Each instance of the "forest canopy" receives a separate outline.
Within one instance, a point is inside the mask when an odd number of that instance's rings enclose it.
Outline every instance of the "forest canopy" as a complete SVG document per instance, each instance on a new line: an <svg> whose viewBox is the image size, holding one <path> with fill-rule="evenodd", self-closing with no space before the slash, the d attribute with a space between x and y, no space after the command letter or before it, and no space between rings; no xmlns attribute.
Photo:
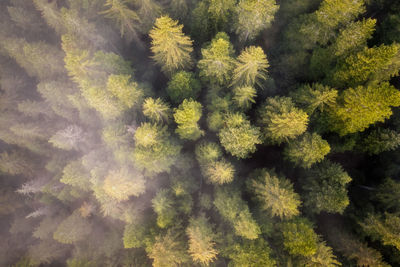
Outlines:
<svg viewBox="0 0 400 267"><path fill-rule="evenodd" d="M4 0L0 4L0 180L0 266L21 267L57 266L76 267L142 267L227 266L231 267L316 266L400 266L400 3L389 0Z"/></svg>

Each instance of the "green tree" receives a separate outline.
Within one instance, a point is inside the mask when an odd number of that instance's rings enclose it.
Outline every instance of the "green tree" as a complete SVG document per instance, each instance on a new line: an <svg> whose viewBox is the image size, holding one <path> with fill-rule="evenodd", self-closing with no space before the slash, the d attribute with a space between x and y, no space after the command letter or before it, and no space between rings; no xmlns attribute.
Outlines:
<svg viewBox="0 0 400 267"><path fill-rule="evenodd" d="M380 240L384 246L385 245L394 246L398 250L400 250L400 217L394 214L385 213L384 218L381 216L373 214L369 214L367 218L360 224L364 231L374 240Z"/></svg>
<svg viewBox="0 0 400 267"><path fill-rule="evenodd" d="M196 218L191 218L188 226L186 230L187 235L189 239L189 253L192 257L193 261L202 264L207 265L212 262L217 258L218 252L216 248L216 241L217 237L213 230L213 226L208 221L204 214L202 214Z"/></svg>
<svg viewBox="0 0 400 267"><path fill-rule="evenodd" d="M167 122L170 120L171 115L171 111L169 105L165 102L159 98L156 99L152 98L146 98L143 104L143 114L150 119L157 123L164 121Z"/></svg>
<svg viewBox="0 0 400 267"><path fill-rule="evenodd" d="M317 245L318 237L316 233L315 233L311 224L307 219L301 218L296 219L296 220L284 223L282 227L283 239L284 239L283 243L285 248L291 255L298 256L304 256L306 257L314 255L317 251Z"/></svg>
<svg viewBox="0 0 400 267"><path fill-rule="evenodd" d="M176 210L174 207L175 202L174 201L173 197L170 191L166 189L162 189L157 192L156 196L152 199L152 206L157 215L157 225L161 228L165 228L171 225L172 225L177 214Z"/></svg>
<svg viewBox="0 0 400 267"><path fill-rule="evenodd" d="M238 107L246 110L247 109L251 108L251 105L255 103L255 97L257 96L257 92L255 88L251 86L245 86L243 87L236 87L234 90L234 94L233 99L235 103Z"/></svg>
<svg viewBox="0 0 400 267"><path fill-rule="evenodd" d="M179 71L173 75L171 79L168 83L167 90L166 88L168 94L170 98L173 103L181 103L185 99L196 99L200 92L201 88L200 82L195 78L194 73L190 72L183 71Z"/></svg>
<svg viewBox="0 0 400 267"><path fill-rule="evenodd" d="M256 144L261 144L260 136L260 132L258 127L253 127L243 114L239 113L235 113L233 114L228 114L225 119L225 124L218 134L220 139L221 145L230 153L234 156L238 158L247 158L249 154L255 152L256 148Z"/></svg>
<svg viewBox="0 0 400 267"><path fill-rule="evenodd" d="M75 212L61 222L58 226L56 230L53 234L53 238L57 241L64 244L71 244L83 240L90 234L92 227L90 223L85 219L80 216L78 212Z"/></svg>
<svg viewBox="0 0 400 267"><path fill-rule="evenodd" d="M349 199L347 195L347 185L352 179L343 169L340 165L326 160L321 163L314 166L308 173L303 187L305 191L305 206L314 212L319 213L322 211L333 213L343 213L344 209L349 205Z"/></svg>
<svg viewBox="0 0 400 267"><path fill-rule="evenodd" d="M199 75L206 80L213 84L217 84L221 86L229 84L231 79L233 70L235 66L235 61L233 57L234 53L233 47L229 40L229 36L225 32L220 32L213 38L210 45L205 48L201 49L202 57L198 62L198 67L200 71Z"/></svg>
<svg viewBox="0 0 400 267"><path fill-rule="evenodd" d="M393 210L397 212L400 208L400 200L398 197L400 190L400 183L390 178L386 178L383 183L380 184L375 194L375 199L379 201L386 210Z"/></svg>
<svg viewBox="0 0 400 267"><path fill-rule="evenodd" d="M260 32L270 27L275 15L279 8L275 0L263 0L259 1L253 0L240 0L236 8L237 17L236 22L234 27L236 32L239 36L242 41L253 40L257 37Z"/></svg>
<svg viewBox="0 0 400 267"><path fill-rule="evenodd" d="M60 180L62 183L77 187L83 190L88 191L90 188L90 175L84 167L80 159L75 161L72 161L67 164L64 168L63 170L63 174Z"/></svg>
<svg viewBox="0 0 400 267"><path fill-rule="evenodd" d="M165 171L169 172L170 168L175 162L180 151L181 147L173 142L169 137L170 135L166 127L161 126L157 124L143 123L135 132L134 138L135 142L135 149L133 153L134 165L140 169L145 169L148 175L154 175Z"/></svg>
<svg viewBox="0 0 400 267"><path fill-rule="evenodd" d="M229 22L235 8L236 1L232 0L208 0L208 12L209 16L213 22L214 26L217 30L220 30L227 27L225 25Z"/></svg>
<svg viewBox="0 0 400 267"><path fill-rule="evenodd" d="M330 110L329 120L331 125L331 129L343 136L350 133L354 133L359 131L363 131L372 124L378 122L383 122L385 119L390 117L392 113L391 107L396 107L400 106L400 92L386 81L385 83L379 84L373 84L366 86L359 86L353 89L353 88L346 89L339 97L337 106Z"/></svg>
<svg viewBox="0 0 400 267"><path fill-rule="evenodd" d="M317 249L315 254L309 257L305 260L305 266L314 267L332 267L341 266L340 262L336 261L336 257L333 253L332 248L326 245L325 241L319 241L317 245Z"/></svg>
<svg viewBox="0 0 400 267"><path fill-rule="evenodd" d="M238 267L240 266L257 267L259 266L272 267L276 266L276 262L271 256L271 249L267 241L266 242L263 238L259 238L255 240L243 240L242 242L234 244L232 250L229 256L231 260L228 266Z"/></svg>
<svg viewBox="0 0 400 267"><path fill-rule="evenodd" d="M200 120L202 112L202 105L198 102L191 100L187 100L185 99L179 107L175 110L174 115L174 119L178 126L176 132L180 137L182 139L196 140L204 135L204 131L199 128L198 121Z"/></svg>
<svg viewBox="0 0 400 267"><path fill-rule="evenodd" d="M315 163L322 161L326 155L330 152L330 147L328 142L324 140L321 136L316 133L311 134L307 132L297 139L289 142L285 148L283 152L283 156L288 160L298 166L305 168L309 168Z"/></svg>
<svg viewBox="0 0 400 267"><path fill-rule="evenodd" d="M137 13L128 6L136 3L131 0L107 0L104 6L108 8L108 9L100 13L104 15L104 16L115 21L116 24L120 31L121 36L127 37L129 39L134 39L138 40L138 34L140 23L140 19Z"/></svg>
<svg viewBox="0 0 400 267"><path fill-rule="evenodd" d="M142 102L143 93L141 89L138 88L138 84L135 82L131 82L131 75L109 75L107 83L107 89L111 94L112 96L116 98L121 105L127 108L131 108L136 106Z"/></svg>
<svg viewBox="0 0 400 267"><path fill-rule="evenodd" d="M396 149L400 144L400 134L393 130L381 128L379 128L372 131L362 140L358 146L358 149L371 155L376 155L386 151L391 151Z"/></svg>
<svg viewBox="0 0 400 267"><path fill-rule="evenodd" d="M260 202L263 210L267 210L271 212L272 215L284 219L299 215L299 207L301 203L299 195L294 191L292 183L287 179L283 177L279 177L273 170L262 169L252 172L251 178L246 182L249 189L254 195L256 200Z"/></svg>
<svg viewBox="0 0 400 267"><path fill-rule="evenodd" d="M336 103L336 99L338 95L338 91L329 87L330 86L325 86L321 84L315 83L316 84L302 86L297 90L291 94L292 99L305 111L310 115L316 110L319 110L320 112L324 112L324 110L334 107Z"/></svg>
<svg viewBox="0 0 400 267"><path fill-rule="evenodd" d="M251 214L246 203L241 199L240 192L227 188L218 188L215 194L214 204L218 211L224 219L231 223L235 231L236 235L240 236L244 238L252 240L257 238L261 232L260 228L254 219L253 219Z"/></svg>
<svg viewBox="0 0 400 267"><path fill-rule="evenodd" d="M232 80L232 85L239 86L253 86L256 84L260 87L262 87L262 82L267 79L267 68L269 67L269 63L265 54L262 47L251 46L244 49L238 57L234 70Z"/></svg>
<svg viewBox="0 0 400 267"><path fill-rule="evenodd" d="M232 182L234 178L235 172L234 166L229 162L223 159L223 160L216 161L211 163L207 165L206 170L205 172L210 182L216 184L223 184Z"/></svg>
<svg viewBox="0 0 400 267"><path fill-rule="evenodd" d="M10 152L11 153L7 152L6 151L0 154L0 171L6 173L13 175L23 174L28 176L32 175L35 169L35 166L21 151L14 150Z"/></svg>
<svg viewBox="0 0 400 267"><path fill-rule="evenodd" d="M277 96L273 97L267 98L266 102L259 110L259 124L265 140L275 144L281 144L282 142L286 142L302 134L306 131L308 122L308 115L303 110L296 108L290 97L281 97Z"/></svg>
<svg viewBox="0 0 400 267"><path fill-rule="evenodd" d="M124 248L137 248L142 247L145 243L145 239L147 234L147 230L145 226L137 223L132 223L130 224L126 224L124 230L123 236L123 240Z"/></svg>
<svg viewBox="0 0 400 267"><path fill-rule="evenodd" d="M205 142L205 141L198 144L195 149L196 158L200 165L206 165L213 162L217 161L222 155L222 151L220 147L217 143L211 142Z"/></svg>
<svg viewBox="0 0 400 267"><path fill-rule="evenodd" d="M178 22L173 20L167 16L162 16L156 20L153 28L149 34L152 40L151 45L151 50L154 54L153 59L160 65L163 72L169 75L173 74L177 70L185 69L191 66L192 62L190 54L193 50L192 46L192 42L189 37L185 36L182 31L183 25L178 25Z"/></svg>
<svg viewBox="0 0 400 267"><path fill-rule="evenodd" d="M117 170L111 170L106 177L104 181L103 190L104 188L105 193L117 201L121 201L128 200L130 196L138 196L144 193L145 189L145 182L144 178L142 174L138 172L134 172L126 168L122 168Z"/></svg>

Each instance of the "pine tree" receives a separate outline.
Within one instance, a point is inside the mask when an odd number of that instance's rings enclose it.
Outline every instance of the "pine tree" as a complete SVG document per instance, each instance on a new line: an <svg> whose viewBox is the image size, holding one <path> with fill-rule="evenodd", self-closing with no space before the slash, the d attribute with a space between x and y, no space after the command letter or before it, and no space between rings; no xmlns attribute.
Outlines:
<svg viewBox="0 0 400 267"><path fill-rule="evenodd" d="M124 229L123 238L124 248L137 248L142 247L145 243L145 239L147 234L147 230L146 227L140 224L130 223L132 224L126 224Z"/></svg>
<svg viewBox="0 0 400 267"><path fill-rule="evenodd" d="M145 182L143 177L141 173L130 170L125 168L123 168L116 170L111 170L105 178L103 188L106 194L113 198L117 201L121 201L128 200L130 196L138 196L144 193L145 189Z"/></svg>
<svg viewBox="0 0 400 267"><path fill-rule="evenodd" d="M192 60L190 54L193 50L192 46L192 42L189 37L185 36L182 31L183 26L178 24L178 22L173 20L167 16L162 16L156 20L153 28L149 34L152 39L151 45L151 49L154 55L153 57L159 66L160 65L163 72L169 75L173 74L176 71L189 68L192 64Z"/></svg>
<svg viewBox="0 0 400 267"><path fill-rule="evenodd" d="M387 151L395 150L400 144L400 134L395 131L389 129L379 128L374 130L367 135L361 142L358 146L360 150L369 154L370 155L375 155Z"/></svg>
<svg viewBox="0 0 400 267"><path fill-rule="evenodd" d="M171 111L169 105L165 102L159 98L156 99L152 98L147 98L144 100L143 107L143 114L150 119L157 123L164 121L164 122L168 122L170 119L171 115Z"/></svg>
<svg viewBox="0 0 400 267"><path fill-rule="evenodd" d="M293 185L290 181L283 177L279 177L273 170L261 169L256 171L251 175L251 179L246 182L249 189L254 195L256 200L261 203L263 210L266 210L270 211L272 215L284 219L299 215L299 207L301 204L300 198L298 194L294 192Z"/></svg>
<svg viewBox="0 0 400 267"><path fill-rule="evenodd" d="M25 154L20 151L14 150L10 152L11 153L7 152L6 151L0 154L0 171L6 173L13 175L23 174L29 176L33 174L35 169L35 165L27 158Z"/></svg>
<svg viewBox="0 0 400 267"><path fill-rule="evenodd" d="M205 48L201 50L202 55L202 59L199 60L197 65L200 71L199 76L213 84L217 84L221 86L229 84L235 64L235 61L233 57L234 53L233 47L229 40L229 36L225 32L220 32L213 38L210 45Z"/></svg>
<svg viewBox="0 0 400 267"><path fill-rule="evenodd" d="M204 214L200 214L197 218L191 218L188 226L186 230L189 240L189 253L192 257L193 261L202 264L207 265L212 262L217 258L218 251L215 247L216 244L215 241L217 237L213 231L213 227L208 221Z"/></svg>
<svg viewBox="0 0 400 267"><path fill-rule="evenodd" d="M202 105L198 102L191 100L187 100L185 99L179 107L175 110L174 115L174 119L178 126L176 132L180 137L182 139L196 140L204 135L204 131L199 128L198 121L200 120L202 111Z"/></svg>
<svg viewBox="0 0 400 267"><path fill-rule="evenodd" d="M177 214L177 213L174 206L174 200L170 191L166 189L162 189L157 192L156 196L152 199L152 206L157 215L157 225L161 228L165 228L173 224L174 221Z"/></svg>
<svg viewBox="0 0 400 267"><path fill-rule="evenodd" d="M308 122L308 116L303 110L296 108L290 97L281 97L278 96L267 98L266 102L259 110L259 124L264 137L266 141L276 144L280 144L296 137L302 134L306 131Z"/></svg>
<svg viewBox="0 0 400 267"><path fill-rule="evenodd" d="M400 211L400 200L398 197L400 190L400 183L390 178L386 178L383 183L380 184L375 194L374 198L379 201L386 210Z"/></svg>
<svg viewBox="0 0 400 267"><path fill-rule="evenodd" d="M305 257L314 255L317 251L317 245L318 237L316 233L315 233L311 224L307 219L303 218L299 218L296 220L284 223L282 227L283 239L284 239L283 243L285 248L291 255L296 256L305 256Z"/></svg>
<svg viewBox="0 0 400 267"><path fill-rule="evenodd" d="M283 151L283 155L286 159L290 161L296 165L305 168L309 168L315 163L322 161L326 155L330 152L330 147L328 142L321 138L321 136L316 133L306 133L300 137L296 140L290 141Z"/></svg>
<svg viewBox="0 0 400 267"><path fill-rule="evenodd" d="M256 150L256 145L261 143L260 138L260 132L258 127L253 127L243 114L239 113L235 113L233 114L228 114L225 119L225 125L218 134L220 139L221 145L230 153L234 156L238 158L246 158L250 156L248 155Z"/></svg>
<svg viewBox="0 0 400 267"><path fill-rule="evenodd" d="M243 266L254 267L263 266L268 267L272 267L276 266L276 262L271 256L271 249L267 241L266 242L263 238L259 238L255 240L244 240L238 244L233 245L232 252L229 257L232 261L228 264L236 267Z"/></svg>
<svg viewBox="0 0 400 267"><path fill-rule="evenodd" d="M60 180L62 183L77 187L83 190L88 191L90 188L90 173L88 173L82 164L81 160L75 160L77 161L72 161L70 162L65 166L63 170L63 174Z"/></svg>
<svg viewBox="0 0 400 267"><path fill-rule="evenodd" d="M119 104L127 108L131 108L136 106L142 102L142 98L143 94L142 90L138 88L138 83L130 81L131 79L131 75L109 75L107 83L107 89L111 94L114 97L118 100Z"/></svg>
<svg viewBox="0 0 400 267"><path fill-rule="evenodd" d="M319 241L317 245L317 248L316 253L305 260L305 266L314 267L332 267L341 266L340 262L336 261L336 256L334 255L331 247L327 246L325 241Z"/></svg>
<svg viewBox="0 0 400 267"><path fill-rule="evenodd" d="M250 86L246 86L244 87L236 87L234 90L234 94L233 99L236 104L239 108L246 109L244 110L251 108L251 105L255 103L255 99L257 95L257 92L255 88Z"/></svg>
<svg viewBox="0 0 400 267"><path fill-rule="evenodd" d="M92 226L88 221L80 216L78 212L74 212L68 217L59 224L56 230L53 235L53 238L57 241L64 244L72 244L79 241L83 240L90 234Z"/></svg>
<svg viewBox="0 0 400 267"><path fill-rule="evenodd" d="M199 81L195 78L194 73L190 72L183 71L179 71L173 75L167 86L167 92L170 98L173 103L181 103L185 99L191 99L189 98L196 99L200 93L201 87Z"/></svg>
<svg viewBox="0 0 400 267"><path fill-rule="evenodd" d="M303 187L305 191L305 206L314 212L319 213L322 211L333 213L337 212L342 214L344 210L349 204L349 199L347 195L347 184L351 181L351 177L347 174L339 164L328 161L323 161L323 162L314 166L308 173Z"/></svg>
<svg viewBox="0 0 400 267"><path fill-rule="evenodd" d="M257 84L260 87L262 87L262 82L267 79L267 69L269 65L267 58L262 48L254 46L251 46L244 49L239 56L235 65L232 81L232 85L239 86L253 86Z"/></svg>
<svg viewBox="0 0 400 267"><path fill-rule="evenodd" d="M232 182L234 178L235 172L234 166L229 162L225 160L220 160L211 163L206 166L206 170L205 172L210 182L216 184L223 184Z"/></svg>
<svg viewBox="0 0 400 267"><path fill-rule="evenodd" d="M236 8L237 20L235 26L235 30L239 37L243 42L249 40L254 40L258 35L262 31L270 27L275 15L279 8L275 0L263 0L259 1L251 0L240 0Z"/></svg>

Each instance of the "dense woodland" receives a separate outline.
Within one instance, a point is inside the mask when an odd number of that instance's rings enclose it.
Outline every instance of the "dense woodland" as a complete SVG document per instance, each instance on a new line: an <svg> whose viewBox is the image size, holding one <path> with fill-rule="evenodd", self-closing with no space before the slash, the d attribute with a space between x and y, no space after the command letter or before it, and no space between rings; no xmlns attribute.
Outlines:
<svg viewBox="0 0 400 267"><path fill-rule="evenodd" d="M400 1L392 0L1 0L0 5L0 266L66 266L70 267L125 266L234 266L241 267L286 266L328 267L341 266L400 266L400 78Z"/></svg>

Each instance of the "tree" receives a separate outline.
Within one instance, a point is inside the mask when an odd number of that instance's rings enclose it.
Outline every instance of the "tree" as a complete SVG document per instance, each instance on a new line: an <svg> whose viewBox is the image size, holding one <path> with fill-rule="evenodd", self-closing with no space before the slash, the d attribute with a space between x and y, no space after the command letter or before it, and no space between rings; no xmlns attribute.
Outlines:
<svg viewBox="0 0 400 267"><path fill-rule="evenodd" d="M143 104L143 114L150 119L157 123L164 121L164 122L168 122L171 116L171 111L169 105L159 98L156 99L152 98L146 98Z"/></svg>
<svg viewBox="0 0 400 267"><path fill-rule="evenodd" d="M71 244L83 240L90 234L92 226L88 221L80 216L79 212L75 212L61 222L58 226L56 230L53 234L53 238L57 241L64 244Z"/></svg>
<svg viewBox="0 0 400 267"><path fill-rule="evenodd" d="M169 172L170 168L175 162L180 151L181 147L173 142L169 137L170 135L166 127L161 126L157 124L144 123L136 129L134 137L135 143L135 149L133 153L134 162L135 166L142 170L145 169L148 175L154 175L165 171Z"/></svg>
<svg viewBox="0 0 400 267"><path fill-rule="evenodd" d="M218 211L224 219L228 221L233 227L235 231L236 235L240 236L244 238L252 240L257 238L261 232L260 228L252 217L250 212L246 203L241 199L240 194L237 190L229 190L229 188L218 188L215 193L214 204Z"/></svg>
<svg viewBox="0 0 400 267"><path fill-rule="evenodd" d="M285 148L283 154L285 158L293 163L298 166L305 168L309 168L315 163L322 161L326 155L330 152L330 147L328 142L321 138L321 136L316 133L306 133L295 140L289 142Z"/></svg>
<svg viewBox="0 0 400 267"><path fill-rule="evenodd" d="M257 92L255 88L251 86L246 86L244 87L236 87L234 90L234 95L233 99L236 104L239 108L246 109L244 110L251 108L251 105L255 103L255 97L257 96Z"/></svg>
<svg viewBox="0 0 400 267"><path fill-rule="evenodd" d="M151 50L154 54L153 58L161 68L163 72L169 75L173 74L175 71L188 68L191 66L192 62L190 54L193 50L192 46L192 42L189 37L185 36L182 31L183 26L178 24L178 22L173 20L167 16L162 16L156 20L153 28L149 34L152 40L151 45Z"/></svg>
<svg viewBox="0 0 400 267"><path fill-rule="evenodd" d="M240 0L236 8L237 17L235 25L235 30L239 37L243 42L249 40L254 40L258 35L262 31L268 28L271 24L274 18L275 13L278 11L279 7L274 0L263 0L259 1L251 0Z"/></svg>
<svg viewBox="0 0 400 267"><path fill-rule="evenodd" d="M247 158L249 154L255 152L256 148L256 144L261 144L260 136L260 132L258 127L253 127L243 114L239 113L234 113L232 114L228 114L225 119L225 124L218 134L220 139L221 145L230 153L234 156L238 158Z"/></svg>
<svg viewBox="0 0 400 267"><path fill-rule="evenodd" d="M180 137L182 139L196 140L204 135L204 131L199 128L198 121L200 120L202 111L202 105L198 102L191 100L187 100L185 99L179 107L175 110L174 115L174 119L178 126L176 132Z"/></svg>
<svg viewBox="0 0 400 267"><path fill-rule="evenodd" d="M139 196L145 192L145 181L143 176L140 172L135 172L126 168L122 168L117 170L111 170L106 177L104 181L103 190L104 188L105 193L114 199L118 202L128 200L130 196Z"/></svg>
<svg viewBox="0 0 400 267"><path fill-rule="evenodd" d="M290 97L281 97L277 96L268 98L267 98L266 102L259 110L259 124L265 140L274 144L281 144L282 142L286 142L302 134L306 131L308 122L308 115L300 109L296 108Z"/></svg>
<svg viewBox="0 0 400 267"><path fill-rule="evenodd" d="M234 11L236 2L233 0L209 0L208 3L208 12L209 16L213 22L214 25L213 25L216 30L220 30L227 27L225 25L229 22L232 15Z"/></svg>
<svg viewBox="0 0 400 267"><path fill-rule="evenodd" d="M347 184L352 180L339 164L330 162L326 160L316 165L309 171L303 187L305 191L305 206L314 212L319 213L322 211L333 213L343 213L344 209L349 205L349 199L347 195Z"/></svg>
<svg viewBox="0 0 400 267"><path fill-rule="evenodd" d="M213 38L210 45L205 48L201 48L202 59L199 60L197 66L200 71L199 76L213 84L216 84L221 86L229 84L235 64L235 61L233 57L234 53L233 47L229 40L229 36L225 32L220 32Z"/></svg>
<svg viewBox="0 0 400 267"><path fill-rule="evenodd" d="M262 48L254 46L251 46L244 49L239 56L237 60L233 74L232 81L232 85L239 86L253 86L256 84L260 87L262 87L262 82L267 79L267 69L269 65L267 58Z"/></svg>
<svg viewBox="0 0 400 267"><path fill-rule="evenodd" d="M175 231L169 229L166 234L161 234L155 237L155 242L151 246L146 248L147 253L149 258L153 259L153 267L175 266L179 266L189 262L190 258L186 251L187 249L184 242L183 237L177 230Z"/></svg>
<svg viewBox="0 0 400 267"><path fill-rule="evenodd" d="M206 142L204 141L195 146L197 147L195 149L196 158L200 165L206 165L213 162L217 161L222 155L222 151L220 147L217 143L211 142Z"/></svg>
<svg viewBox="0 0 400 267"><path fill-rule="evenodd" d="M356 86L375 81L380 82L387 81L391 78L399 74L400 66L400 45L396 44L389 45L382 45L378 47L369 48L365 47L362 51L352 54L345 59L343 63L338 66L332 78L334 83L340 85Z"/></svg>
<svg viewBox="0 0 400 267"><path fill-rule="evenodd" d="M126 224L124 230L123 236L123 240L124 248L137 248L142 247L145 243L145 239L147 234L147 230L145 226L140 224L134 223L130 223L132 224Z"/></svg>
<svg viewBox="0 0 400 267"><path fill-rule="evenodd" d="M359 131L363 131L372 124L378 122L383 122L385 119L390 117L392 113L391 107L396 107L400 106L400 92L387 82L379 84L373 84L366 86L359 86L353 89L353 88L346 89L340 96L337 106L330 110L329 121L332 130L343 136L350 133L354 133Z"/></svg>
<svg viewBox="0 0 400 267"><path fill-rule="evenodd" d="M395 131L388 129L379 128L370 132L361 142L358 146L360 150L369 154L370 155L376 155L386 151L391 151L396 149L400 144L400 134Z"/></svg>
<svg viewBox="0 0 400 267"><path fill-rule="evenodd" d="M215 247L215 241L217 237L213 230L213 227L208 221L204 214L202 214L196 218L191 218L188 226L186 230L189 240L189 253L192 257L193 261L202 264L207 265L212 262L217 258L218 251Z"/></svg>
<svg viewBox="0 0 400 267"><path fill-rule="evenodd" d="M12 175L24 174L29 176L32 175L35 168L33 163L21 152L16 150L14 150L9 153L7 152L6 151L0 154L0 171L3 172L8 173Z"/></svg>
<svg viewBox="0 0 400 267"><path fill-rule="evenodd" d="M126 108L131 108L136 106L142 102L143 93L141 89L139 88L137 83L131 81L131 75L109 75L107 83L107 89L111 94L111 95L117 99L120 105Z"/></svg>
<svg viewBox="0 0 400 267"><path fill-rule="evenodd" d="M157 192L156 196L152 199L152 206L157 215L157 225L161 228L165 228L171 225L172 225L177 214L176 209L175 211L174 204L175 204L170 191L166 189L162 189Z"/></svg>
<svg viewBox="0 0 400 267"><path fill-rule="evenodd" d="M385 209L386 210L393 210L396 212L400 210L400 200L398 197L398 195L400 191L400 183L390 178L386 178L383 183L380 184L375 194L374 198L380 202Z"/></svg>
<svg viewBox="0 0 400 267"><path fill-rule="evenodd" d="M179 71L173 75L171 79L168 83L167 90L166 88L168 94L170 98L173 103L181 103L183 100L193 98L191 99L196 99L200 92L201 88L200 82L195 78L194 73L190 72L183 71Z"/></svg>
<svg viewBox="0 0 400 267"><path fill-rule="evenodd" d="M305 111L310 115L316 110L323 112L330 108L332 108L335 106L337 97L338 95L338 91L327 86L317 83L314 84L301 86L298 90L291 94L292 99Z"/></svg>
<svg viewBox="0 0 400 267"><path fill-rule="evenodd" d="M249 189L254 195L256 200L260 202L263 210L267 210L271 212L272 215L284 219L299 215L299 207L301 203L299 195L294 191L292 182L283 177L279 177L274 170L261 169L255 171L250 175L251 179L246 182Z"/></svg>
<svg viewBox="0 0 400 267"><path fill-rule="evenodd" d="M72 161L67 164L64 168L63 170L63 174L60 180L62 183L77 187L83 190L88 191L90 188L90 175L87 171L82 164L81 160L75 160L77 161Z"/></svg>
<svg viewBox="0 0 400 267"><path fill-rule="evenodd" d="M228 266L238 267L240 266L257 267L259 266L272 267L276 266L276 262L271 256L271 249L267 241L266 242L263 238L259 238L254 240L244 240L241 242L233 245L232 252L228 255L231 260Z"/></svg>
<svg viewBox="0 0 400 267"><path fill-rule="evenodd" d="M216 161L211 163L207 165L206 174L210 182L216 184L220 184L229 183L233 181L235 172L234 166L229 162L223 159L223 160Z"/></svg>
<svg viewBox="0 0 400 267"><path fill-rule="evenodd" d="M305 260L305 266L316 267L332 267L341 266L340 262L336 261L336 256L334 255L331 247L327 246L325 241L319 241L317 245L317 249L315 254L309 257Z"/></svg>
<svg viewBox="0 0 400 267"><path fill-rule="evenodd" d="M85 139L85 133L84 133L82 128L76 125L70 125L66 128L58 131L49 139L49 142L55 147L66 150L77 150Z"/></svg>
<svg viewBox="0 0 400 267"><path fill-rule="evenodd" d="M360 224L364 231L374 240L380 240L384 246L385 245L393 246L398 250L400 250L400 217L394 214L386 213L383 219L381 215L369 214L367 218Z"/></svg>
<svg viewBox="0 0 400 267"><path fill-rule="evenodd" d="M129 39L134 39L138 40L138 33L140 22L141 22L139 17L135 11L131 9L128 5L132 5L136 3L131 0L107 0L104 6L109 8L106 10L100 13L104 15L104 16L115 21L118 28L119 26L121 36L127 37L129 41Z"/></svg>
<svg viewBox="0 0 400 267"><path fill-rule="evenodd" d="M291 255L298 256L303 256L308 257L314 255L317 251L317 246L318 236L314 231L312 226L308 220L304 218L299 218L296 220L284 223L282 227L283 239L284 239L283 243L285 248Z"/></svg>

